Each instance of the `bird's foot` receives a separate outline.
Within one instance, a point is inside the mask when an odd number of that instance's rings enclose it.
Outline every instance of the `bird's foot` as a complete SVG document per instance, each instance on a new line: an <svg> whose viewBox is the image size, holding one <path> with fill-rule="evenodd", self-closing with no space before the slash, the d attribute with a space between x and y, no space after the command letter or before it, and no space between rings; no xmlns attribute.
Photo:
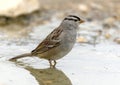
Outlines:
<svg viewBox="0 0 120 85"><path fill-rule="evenodd" d="M56 64L57 64L56 60L51 60L49 59L50 68L55 68Z"/></svg>

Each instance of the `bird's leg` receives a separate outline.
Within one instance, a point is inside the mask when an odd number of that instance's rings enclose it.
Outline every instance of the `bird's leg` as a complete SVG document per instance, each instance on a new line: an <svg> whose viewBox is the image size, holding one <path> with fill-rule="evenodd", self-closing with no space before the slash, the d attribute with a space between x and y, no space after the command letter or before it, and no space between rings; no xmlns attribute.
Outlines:
<svg viewBox="0 0 120 85"><path fill-rule="evenodd" d="M50 68L54 67L52 65L52 60L51 59L47 60L49 61L50 67Z"/></svg>
<svg viewBox="0 0 120 85"><path fill-rule="evenodd" d="M54 61L54 63L53 67L54 69L57 63L56 60L52 60Z"/></svg>
<svg viewBox="0 0 120 85"><path fill-rule="evenodd" d="M50 68L55 68L56 64L57 64L56 60L53 60L49 59L48 62L49 60ZM52 61L53 61L53 62L52 63Z"/></svg>

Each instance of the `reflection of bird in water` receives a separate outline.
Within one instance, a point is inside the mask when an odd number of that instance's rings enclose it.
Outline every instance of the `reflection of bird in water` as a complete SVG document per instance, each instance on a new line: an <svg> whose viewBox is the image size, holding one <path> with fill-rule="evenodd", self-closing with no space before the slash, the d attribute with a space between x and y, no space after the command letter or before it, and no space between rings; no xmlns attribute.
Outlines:
<svg viewBox="0 0 120 85"><path fill-rule="evenodd" d="M72 85L72 84L68 77L61 71L57 69L53 69L49 68L45 69L40 69L26 68L26 69L30 71L32 75L36 78L40 85Z"/></svg>

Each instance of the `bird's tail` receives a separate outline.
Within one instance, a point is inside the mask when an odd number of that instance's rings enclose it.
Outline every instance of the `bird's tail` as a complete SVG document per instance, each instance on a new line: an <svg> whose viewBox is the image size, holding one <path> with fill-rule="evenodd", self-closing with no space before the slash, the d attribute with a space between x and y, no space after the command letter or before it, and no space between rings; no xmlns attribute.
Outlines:
<svg viewBox="0 0 120 85"><path fill-rule="evenodd" d="M26 54L22 54L14 57L9 60L11 61L16 61L17 59L29 56L32 56L31 53L24 53Z"/></svg>

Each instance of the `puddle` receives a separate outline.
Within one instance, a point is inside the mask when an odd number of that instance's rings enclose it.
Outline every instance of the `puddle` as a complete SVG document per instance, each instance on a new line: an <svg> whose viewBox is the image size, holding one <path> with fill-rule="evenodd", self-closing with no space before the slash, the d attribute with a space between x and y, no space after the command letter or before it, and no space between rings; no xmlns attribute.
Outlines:
<svg viewBox="0 0 120 85"><path fill-rule="evenodd" d="M39 82L40 85L90 85L107 85L105 84L113 85L108 82L111 81L114 83L116 82L119 83L120 75L120 71L119 73L120 67L120 58L117 56L120 56L120 45L113 42L113 38L117 35L119 36L119 29L115 29L111 32L109 28L110 33L115 33L115 35L112 35L110 39L106 39L104 36L105 32L103 28L100 23L95 23L87 22L87 23L80 26L81 29L78 32L78 37L82 36L87 39L89 35L89 41L94 41L93 36L96 36L96 30L103 30L103 33L99 39L101 39L101 42L97 41L97 43L95 47L89 43L76 43L76 44L71 52L62 59L58 60L57 67L58 69L54 69L44 68L49 66L47 62L43 60L41 63L37 57L36 60L29 58L24 60L24 59L19 62L22 62L25 67L27 62L28 65L31 66L33 67L29 67L25 68L32 74L28 74L30 75L36 79L36 82ZM9 27L5 29L0 28L1 32L0 33L0 62L4 62L13 57L20 54L25 53L31 52L46 36L60 24L61 20L54 19L49 22L49 23L38 26L31 28L24 28L22 29L16 26L15 27L14 29L8 29ZM31 76L27 77L28 80L24 80L28 83L22 83L22 85L27 85L32 81L28 81ZM2 65L5 65L6 68L4 69L7 69L6 73L9 73L9 66L6 67L6 64L1 64L0 70L3 66ZM22 75L21 74L20 72L16 74L13 74L18 77ZM0 72L2 76L6 79L9 76L6 76L2 75L2 72ZM34 69L35 65L36 67L38 64L39 69ZM0 79L0 83L3 82L7 82L4 80ZM8 84L4 84L7 85L16 85L12 83ZM33 83L29 85L38 85L39 84L34 84ZM10 72L12 71L14 70L10 68ZM17 72L16 68L13 69L16 71ZM21 79L20 83L22 81L22 77ZM23 62L26 61L26 64ZM63 69L61 70L57 70L59 69ZM15 79L16 77L12 78ZM112 79L115 78L116 80ZM94 27L94 29L91 28ZM96 79L96 81L93 80ZM100 82L103 81L103 83ZM113 77L116 76L118 77Z"/></svg>

